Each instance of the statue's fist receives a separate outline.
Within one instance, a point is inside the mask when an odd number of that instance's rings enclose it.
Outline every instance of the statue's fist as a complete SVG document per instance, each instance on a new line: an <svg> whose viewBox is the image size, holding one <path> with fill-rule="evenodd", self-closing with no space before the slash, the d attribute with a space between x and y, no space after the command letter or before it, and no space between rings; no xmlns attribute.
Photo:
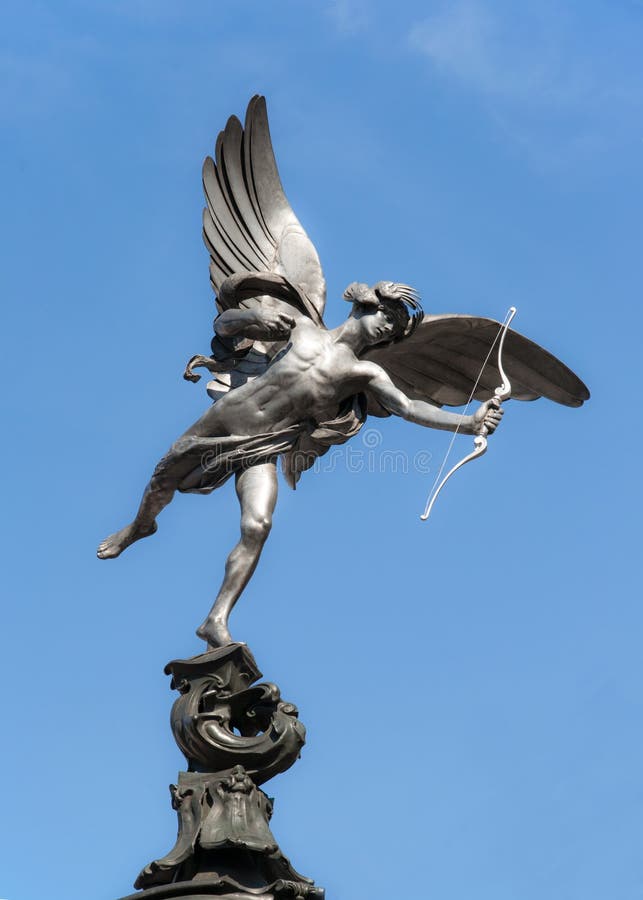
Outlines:
<svg viewBox="0 0 643 900"><path fill-rule="evenodd" d="M264 309L257 311L256 328L258 335L263 339L281 340L288 338L296 323L294 318L286 313L272 309Z"/></svg>
<svg viewBox="0 0 643 900"><path fill-rule="evenodd" d="M495 397L481 404L479 408L473 416L474 424L474 434L488 435L493 433L500 423L503 413L499 399Z"/></svg>

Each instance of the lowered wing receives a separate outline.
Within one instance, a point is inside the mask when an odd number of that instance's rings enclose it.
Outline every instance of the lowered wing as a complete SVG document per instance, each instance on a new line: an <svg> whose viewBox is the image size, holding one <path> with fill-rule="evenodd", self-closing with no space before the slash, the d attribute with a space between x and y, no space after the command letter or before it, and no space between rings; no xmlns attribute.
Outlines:
<svg viewBox="0 0 643 900"><path fill-rule="evenodd" d="M362 358L370 360L384 368L398 388L411 398L427 401L439 406L462 406L468 401L486 357L502 326L495 320L465 315L427 315L411 335L400 342L367 351ZM503 364L512 385L512 399L533 400L544 397L566 406L579 407L590 397L587 387L568 367L549 352L517 332L508 330L504 346ZM480 401L488 400L502 381L495 359L489 359L480 378L473 397ZM374 415L387 415L385 411L374 398L369 397L368 412Z"/></svg>

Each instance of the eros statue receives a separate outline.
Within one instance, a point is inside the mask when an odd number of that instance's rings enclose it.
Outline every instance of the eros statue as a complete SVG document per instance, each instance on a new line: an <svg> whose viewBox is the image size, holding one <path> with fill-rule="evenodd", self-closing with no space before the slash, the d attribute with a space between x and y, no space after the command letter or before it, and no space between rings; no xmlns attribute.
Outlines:
<svg viewBox="0 0 643 900"><path fill-rule="evenodd" d="M213 606L196 633L213 649L231 644L228 617L254 571L269 533L277 497L277 462L280 458L285 479L293 489L302 473L333 445L343 443L357 434L368 416L395 415L423 426L475 435L493 434L504 414L494 389L502 373L488 358L501 326L493 320L463 315L424 315L417 292L406 284L383 280L372 286L351 283L342 296L352 305L345 323L329 330L322 319L327 291L317 252L295 215L283 191L272 148L264 98L256 95L249 103L244 126L233 116L217 139L215 159L207 157L202 173L207 205L203 217L203 236L210 255L210 275L217 305L211 356L194 356L188 363L183 377L196 383L195 367L205 367L214 377L206 386L213 404L173 445L156 466L133 521L99 544L99 559L115 558L134 542L157 531L157 516L177 492L210 493L234 475L241 516L241 538L227 558L223 582ZM511 329L504 336L505 365L511 376L513 399L532 400L542 396L574 408L590 397L586 386L560 360ZM442 406L462 406L470 395L482 402L471 416L443 410Z"/></svg>

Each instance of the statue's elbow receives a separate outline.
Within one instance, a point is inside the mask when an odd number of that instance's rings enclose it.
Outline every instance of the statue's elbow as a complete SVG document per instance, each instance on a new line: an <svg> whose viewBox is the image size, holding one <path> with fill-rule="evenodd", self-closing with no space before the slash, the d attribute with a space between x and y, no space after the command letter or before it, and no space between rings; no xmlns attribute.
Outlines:
<svg viewBox="0 0 643 900"><path fill-rule="evenodd" d="M214 330L217 335L221 337L234 337L238 330L234 327L234 323L223 313L214 321Z"/></svg>

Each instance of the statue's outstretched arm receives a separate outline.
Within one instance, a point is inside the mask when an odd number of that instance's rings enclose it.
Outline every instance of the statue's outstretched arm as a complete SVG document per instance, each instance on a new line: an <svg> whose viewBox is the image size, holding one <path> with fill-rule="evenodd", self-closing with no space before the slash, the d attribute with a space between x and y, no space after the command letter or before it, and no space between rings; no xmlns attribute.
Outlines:
<svg viewBox="0 0 643 900"><path fill-rule="evenodd" d="M494 398L481 404L473 415L464 415L448 412L425 401L411 399L398 389L381 367L367 362L369 369L368 390L388 411L407 420L423 426L441 430L454 431L472 435L480 433L484 426L489 434L493 433L500 422L503 412Z"/></svg>

